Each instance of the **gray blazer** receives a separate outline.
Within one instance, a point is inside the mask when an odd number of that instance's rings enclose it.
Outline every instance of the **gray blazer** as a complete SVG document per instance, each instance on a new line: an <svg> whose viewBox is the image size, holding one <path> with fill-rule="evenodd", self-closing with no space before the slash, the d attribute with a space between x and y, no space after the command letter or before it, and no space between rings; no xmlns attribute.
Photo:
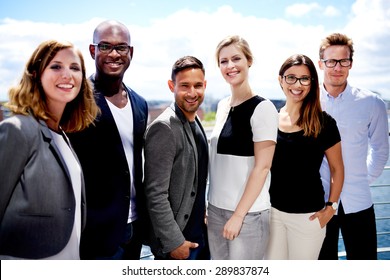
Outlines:
<svg viewBox="0 0 390 280"><path fill-rule="evenodd" d="M144 168L145 180L144 178L146 196L148 209L153 230L150 245L154 254L165 254L180 246L185 240L182 232L190 216L195 200L198 183L197 179L198 172L197 168L198 164L197 147L189 124L184 115L176 104L172 104L148 127L145 133L145 144L144 153L145 159Z"/></svg>
<svg viewBox="0 0 390 280"><path fill-rule="evenodd" d="M31 116L16 115L3 121L0 125L0 255L8 255L20 258L28 258L33 259L49 257L58 253L65 247L70 237L73 228L75 211L75 198L68 169L60 153L51 136L49 129L44 121L38 121ZM85 204L84 181L82 176L82 229L85 222Z"/></svg>

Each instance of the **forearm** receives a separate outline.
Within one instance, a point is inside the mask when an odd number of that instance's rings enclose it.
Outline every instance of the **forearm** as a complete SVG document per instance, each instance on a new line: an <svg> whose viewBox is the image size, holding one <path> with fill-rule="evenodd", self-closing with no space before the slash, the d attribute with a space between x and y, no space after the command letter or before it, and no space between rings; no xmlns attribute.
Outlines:
<svg viewBox="0 0 390 280"><path fill-rule="evenodd" d="M242 217L246 215L260 194L265 183L270 170L275 149L275 142L271 141L265 141L261 142L254 142L255 159L254 166L249 176L245 189L241 198L235 210L236 214Z"/></svg>
<svg viewBox="0 0 390 280"><path fill-rule="evenodd" d="M337 169L332 171L331 170L330 186L330 190L329 197L328 201L335 202L337 202L339 199L341 193L344 180L344 170L342 169Z"/></svg>
<svg viewBox="0 0 390 280"><path fill-rule="evenodd" d="M165 173L160 168L160 172L151 172L149 165L145 170L147 170L145 177L145 193L147 201L147 205L153 229L156 237L160 242L165 253L167 253L180 246L184 242L184 238L180 229L175 219L175 216L172 210L171 204L169 200L169 188L170 174L159 176ZM156 170L153 167L152 170Z"/></svg>
<svg viewBox="0 0 390 280"><path fill-rule="evenodd" d="M248 212L259 196L262 190L268 174L270 169L264 168L259 170L253 169L248 179L247 184L239 202L234 212L237 215L243 218Z"/></svg>
<svg viewBox="0 0 390 280"><path fill-rule="evenodd" d="M388 146L380 150L376 151L372 151L370 152L367 160L367 164L368 176L369 183L371 183L377 179L382 173L384 168L385 167L388 160L389 153L389 149Z"/></svg>
<svg viewBox="0 0 390 280"><path fill-rule="evenodd" d="M333 146L326 151L325 152L328 161L330 172L330 192L328 200L332 202L337 202L340 196L344 182L344 166L341 149L341 143L339 142Z"/></svg>
<svg viewBox="0 0 390 280"><path fill-rule="evenodd" d="M388 160L389 154L389 131L387 110L385 105L382 101L378 99L375 105L377 105L373 111L373 117L371 122L369 126L369 149L367 159L367 166L369 183L371 183L381 175L384 168Z"/></svg>
<svg viewBox="0 0 390 280"><path fill-rule="evenodd" d="M145 160L144 165L144 186L148 209L155 236L158 239L164 253L168 253L181 245L184 241L184 237L175 219L175 215L172 209L170 198L170 188L173 166L176 154L176 146L174 137L170 128L165 123L156 123L150 127L146 135L145 139L144 156Z"/></svg>
<svg viewBox="0 0 390 280"><path fill-rule="evenodd" d="M167 253L180 246L184 241L184 237L178 225L175 220L175 217L170 204L168 191L169 177L161 180L153 179L149 177L149 179L145 181L145 192L147 200L147 206L154 233L156 237L160 242L165 253Z"/></svg>

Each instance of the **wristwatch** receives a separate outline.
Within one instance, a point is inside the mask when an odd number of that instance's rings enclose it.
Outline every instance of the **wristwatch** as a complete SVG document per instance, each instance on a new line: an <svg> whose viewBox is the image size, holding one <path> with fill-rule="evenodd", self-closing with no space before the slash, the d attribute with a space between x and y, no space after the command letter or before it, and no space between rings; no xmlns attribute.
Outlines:
<svg viewBox="0 0 390 280"><path fill-rule="evenodd" d="M338 203L336 202L331 202L329 201L324 205L329 206L330 206L334 209L332 210L337 210L338 206Z"/></svg>

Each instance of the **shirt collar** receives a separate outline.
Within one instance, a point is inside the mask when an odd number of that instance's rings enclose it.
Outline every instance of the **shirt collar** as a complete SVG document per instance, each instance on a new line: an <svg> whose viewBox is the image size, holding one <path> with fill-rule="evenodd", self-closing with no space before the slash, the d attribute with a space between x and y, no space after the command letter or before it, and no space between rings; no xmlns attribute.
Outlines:
<svg viewBox="0 0 390 280"><path fill-rule="evenodd" d="M332 99L336 99L345 100L351 91L351 87L347 81L347 84L343 92L342 92L336 97L334 97L330 94L328 92L325 88L323 82L321 85L321 90L325 93L328 100Z"/></svg>

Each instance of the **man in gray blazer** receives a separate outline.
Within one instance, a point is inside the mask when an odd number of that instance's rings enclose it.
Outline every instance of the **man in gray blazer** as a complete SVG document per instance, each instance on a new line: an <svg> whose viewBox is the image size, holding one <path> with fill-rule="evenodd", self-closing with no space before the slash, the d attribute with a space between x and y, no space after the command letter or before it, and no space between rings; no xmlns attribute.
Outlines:
<svg viewBox="0 0 390 280"><path fill-rule="evenodd" d="M145 141L144 154L145 158L144 169L145 176L144 181L147 204L152 228L150 246L156 259L201 259L208 255L207 237L205 232L205 193L207 181L208 161L208 147L206 135L196 113L204 98L204 92L206 87L205 72L202 62L191 56L186 56L177 60L173 66L171 80L167 81L170 89L174 94L175 102L169 107L148 127L144 137Z"/></svg>

